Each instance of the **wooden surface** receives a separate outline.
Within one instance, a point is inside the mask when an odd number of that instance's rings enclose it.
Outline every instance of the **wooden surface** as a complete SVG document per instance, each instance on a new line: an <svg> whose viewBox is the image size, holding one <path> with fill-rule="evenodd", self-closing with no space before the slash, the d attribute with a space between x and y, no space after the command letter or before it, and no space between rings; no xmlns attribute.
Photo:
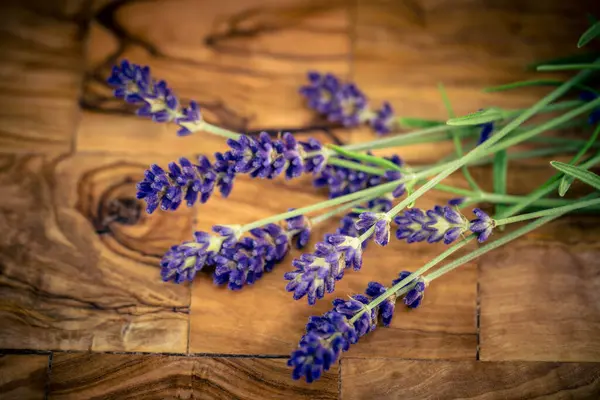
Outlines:
<svg viewBox="0 0 600 400"><path fill-rule="evenodd" d="M599 6L586 1L413 0L409 1L193 0L161 1L112 0L8 1L0 5L0 302L0 398L88 398L315 399L506 398L591 399L600 397L599 218L578 215L561 219L438 280L428 289L422 308L412 311L399 309L390 329L379 328L359 343L315 385L292 381L285 360L299 340L308 316L328 310L328 300L311 307L291 299L282 279L297 251L255 285L237 293L214 287L208 274L200 274L193 283L179 286L160 282L158 261L168 246L188 239L193 229L207 229L215 223L243 223L324 199L305 178L289 182L239 179L229 200L214 198L203 206L147 216L135 196L135 185L150 162L164 165L180 156L210 153L225 148L221 139L201 134L178 139L171 128L134 117L132 109L113 98L104 81L114 61L123 57L151 66L157 77L167 79L183 100L198 99L208 120L236 130L300 129L299 136L341 142L368 140L375 136L367 129L343 130L332 128L306 109L297 91L308 69L326 70L356 81L376 105L389 99L400 115L444 119L446 115L435 84L443 81L459 115L493 104L513 108L530 105L544 89L495 94L482 94L480 88L539 75L524 69L525 64L571 52L579 34L586 27L585 12L600 14ZM444 246L393 244L384 249L369 248L362 271L348 273L334 295L341 297L363 290L369 280L391 281L402 269L414 270L440 252ZM551 174L546 160L512 163L509 193L524 194ZM430 163L453 150L450 145L416 145L400 149L410 163ZM431 192L417 205L426 207L446 201L450 197ZM489 169L481 168L473 172L485 187ZM332 222L316 228L316 238L336 227ZM451 177L453 183L465 187L461 178Z"/></svg>

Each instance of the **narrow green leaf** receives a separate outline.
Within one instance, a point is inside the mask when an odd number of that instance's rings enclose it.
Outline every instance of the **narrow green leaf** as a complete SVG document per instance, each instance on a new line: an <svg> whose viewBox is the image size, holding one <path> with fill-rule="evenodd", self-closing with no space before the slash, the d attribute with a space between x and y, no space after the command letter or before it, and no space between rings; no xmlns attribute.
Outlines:
<svg viewBox="0 0 600 400"><path fill-rule="evenodd" d="M538 66L542 65L559 64L586 63L590 63L595 61L600 56L600 52L595 51L587 53L574 55L547 60L542 61L534 63L528 66L527 69L531 70L535 70Z"/></svg>
<svg viewBox="0 0 600 400"><path fill-rule="evenodd" d="M505 115L504 115L503 111L497 108L491 108L482 110L460 117L454 118L450 118L445 124L453 126L458 126L479 125L485 123L503 119Z"/></svg>
<svg viewBox="0 0 600 400"><path fill-rule="evenodd" d="M592 172L585 169L568 164L556 161L551 161L550 163L553 167L566 174L580 180L585 183L593 187L597 190L600 190L600 176Z"/></svg>
<svg viewBox="0 0 600 400"><path fill-rule="evenodd" d="M597 125L593 133L586 143L582 147L571 161L569 164L574 165L578 162L581 158L590 148L596 144L597 139L600 134L600 125ZM559 185L559 194L562 198L564 196L572 184L574 180L574 178L570 176L563 176Z"/></svg>
<svg viewBox="0 0 600 400"><path fill-rule="evenodd" d="M328 144L327 147L330 148L338 153L350 158L367 163L385 168L387 170L400 170L403 169L389 160L379 157L363 153L354 152L347 150L342 147L332 144Z"/></svg>
<svg viewBox="0 0 600 400"><path fill-rule="evenodd" d="M564 197L574 180L574 178L570 176L563 176L559 185L558 192L560 197Z"/></svg>
<svg viewBox="0 0 600 400"><path fill-rule="evenodd" d="M550 79L540 79L538 80L533 80L519 81L507 84L491 87L485 88L484 91L488 93L505 91L519 88L537 86L561 86L564 82L560 80ZM599 92L588 86L579 84L574 86L579 89L589 91L600 94Z"/></svg>
<svg viewBox="0 0 600 400"><path fill-rule="evenodd" d="M493 187L494 193L504 195L502 194L506 194L507 186L508 155L506 150L502 150L494 154L493 167ZM504 206L500 204L496 204L496 214L498 215L504 210Z"/></svg>
<svg viewBox="0 0 600 400"><path fill-rule="evenodd" d="M580 70L585 69L600 70L600 65L594 64L561 64L559 65L541 65L537 67L536 71L552 71L573 70Z"/></svg>
<svg viewBox="0 0 600 400"><path fill-rule="evenodd" d="M440 82L438 86L443 102L448 114L448 118L454 118L455 116L453 108L444 86ZM473 177L468 168L467 165L463 165L461 169L465 178L472 189L481 193L481 189ZM452 137L455 148L456 154L458 158L462 157L464 153L461 140L459 136L459 131L451 131Z"/></svg>
<svg viewBox="0 0 600 400"><path fill-rule="evenodd" d="M400 126L404 128L417 129L421 129L433 127L438 126L445 125L445 121L440 121L424 119L419 118L403 117L398 117L397 122Z"/></svg>
<svg viewBox="0 0 600 400"><path fill-rule="evenodd" d="M584 46L592 40L597 37L600 36L600 21L597 21L587 29L581 36L578 42L577 47L580 48Z"/></svg>

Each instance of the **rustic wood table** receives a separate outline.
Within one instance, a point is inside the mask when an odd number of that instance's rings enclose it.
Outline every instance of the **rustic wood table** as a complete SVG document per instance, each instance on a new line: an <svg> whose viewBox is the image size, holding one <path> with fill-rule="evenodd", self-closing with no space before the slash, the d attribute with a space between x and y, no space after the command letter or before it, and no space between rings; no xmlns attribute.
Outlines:
<svg viewBox="0 0 600 400"><path fill-rule="evenodd" d="M235 293L213 286L209 274L201 274L190 286L160 282L158 261L167 248L216 223L243 223L323 199L325 195L312 189L309 178L289 182L239 179L229 200L214 199L202 206L148 216L135 198L135 185L148 165L224 149L224 141L200 133L178 139L173 129L135 117L131 108L112 98L105 81L112 64L123 57L152 67L155 75L167 80L183 99L198 99L207 120L240 131L297 129L300 136L345 142L373 139L370 131L327 128L305 106L297 91L309 69L332 72L357 82L376 103L388 99L403 116L446 118L436 85L443 81L459 115L493 104L514 108L530 106L545 89L486 94L481 88L541 75L523 68L529 63L574 52L577 38L587 25L586 11L600 16L599 2L548 0L351 0L329 1L273 0L3 0L0 9L0 399L174 398L231 399L438 399L461 398L494 399L600 399L600 219L581 215L562 219L449 274L431 286L420 310L398 312L390 329L380 328L343 355L341 362L314 384L292 381L286 359L297 343L309 315L324 313L331 305L324 300L312 308L285 293L283 276L296 252L257 284ZM340 297L362 291L370 280L390 281L401 269L414 270L440 252L440 245L394 243L388 247L367 252L363 271L348 274L335 293ZM509 193L524 194L551 174L546 160L512 162ZM404 147L401 155L410 163L430 163L453 150L450 145L441 144ZM432 193L420 204L425 207L448 199ZM490 171L484 167L474 173L485 186ZM334 228L334 222L317 230L318 236Z"/></svg>

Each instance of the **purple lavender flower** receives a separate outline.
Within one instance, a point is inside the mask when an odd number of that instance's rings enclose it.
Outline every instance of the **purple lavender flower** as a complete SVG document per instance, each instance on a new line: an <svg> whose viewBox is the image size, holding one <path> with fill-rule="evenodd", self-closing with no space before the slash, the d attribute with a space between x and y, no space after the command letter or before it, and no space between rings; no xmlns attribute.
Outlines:
<svg viewBox="0 0 600 400"><path fill-rule="evenodd" d="M425 281L421 278L415 285L414 287L407 292L403 300L404 304L408 307L412 309L416 308L420 306L423 298L426 285Z"/></svg>
<svg viewBox="0 0 600 400"><path fill-rule="evenodd" d="M168 175L160 166L154 164L145 173L144 179L137 184L137 198L147 200L147 211L150 215L160 205L163 210L176 210L184 199L188 206L192 206L197 200L204 204L211 196L215 183L221 187L222 183L207 158L200 156L197 164L193 164L185 158L179 158L180 165L173 162L169 164L169 171Z"/></svg>
<svg viewBox="0 0 600 400"><path fill-rule="evenodd" d="M492 121L493 122L488 122L480 125L481 129L480 136L477 145L479 145L488 140L491 136L494 130L494 122Z"/></svg>
<svg viewBox="0 0 600 400"><path fill-rule="evenodd" d="M381 246L385 246L389 243L390 233L390 224L391 220L387 213L382 213L366 212L359 215L358 221L356 223L357 229L367 230L374 226L375 242Z"/></svg>
<svg viewBox="0 0 600 400"><path fill-rule="evenodd" d="M161 276L164 282L172 280L176 283L182 283L187 280L192 281L198 271L207 265L213 265L215 258L225 244L230 244L237 241L236 230L225 226L214 226L213 231L219 234L218 236L203 232L195 232L195 241L191 242L185 242L179 245L173 246L164 256L161 262Z"/></svg>
<svg viewBox="0 0 600 400"><path fill-rule="evenodd" d="M380 135L384 135L390 133L394 129L395 121L394 112L392 107L389 102L384 102L381 109L375 112L375 116L371 119L370 123L373 129L376 133Z"/></svg>
<svg viewBox="0 0 600 400"><path fill-rule="evenodd" d="M384 177L333 165L326 165L313 181L313 185L318 188L327 187L329 191L329 197L334 198L342 196L379 185L383 183L401 179L403 175L398 171L387 171ZM400 167L404 164L398 155L385 158ZM394 191L394 196L399 197L405 192L405 188L402 183ZM342 159L351 160L345 157L338 157Z"/></svg>
<svg viewBox="0 0 600 400"><path fill-rule="evenodd" d="M455 198L451 199L448 201L448 205L453 207L457 207L463 204L466 200L466 198L462 197L458 198Z"/></svg>
<svg viewBox="0 0 600 400"><path fill-rule="evenodd" d="M288 133L284 134L281 140L272 140L268 133L262 132L257 139L242 134L238 140L230 139L227 142L231 149L231 157L235 164L235 171L239 173L247 173L254 177L266 178L271 179L285 172L286 179L290 179L301 175L305 168L300 153L302 151L292 134Z"/></svg>
<svg viewBox="0 0 600 400"><path fill-rule="evenodd" d="M313 138L309 138L308 142L299 142L303 149L305 153L304 158L304 172L316 174L322 170L326 163L326 157L323 152L323 147L321 143L317 140ZM311 157L307 157L306 153L318 153Z"/></svg>
<svg viewBox="0 0 600 400"><path fill-rule="evenodd" d="M221 194L224 198L228 197L232 190L234 181L236 176L235 165L232 153L230 152L221 153L217 152L215 154L214 171L216 174L216 185L219 189Z"/></svg>
<svg viewBox="0 0 600 400"><path fill-rule="evenodd" d="M334 246L335 249L338 253L343 254L343 258L345 261L345 268L352 268L357 271L362 267L362 242L359 238L337 234L333 234L326 237L326 242Z"/></svg>
<svg viewBox="0 0 600 400"><path fill-rule="evenodd" d="M263 276L264 272L270 272L286 255L290 248L289 237L282 228L274 224L269 224L251 231L252 237L247 237L224 244L221 251L213 257L216 266L213 280L215 284L220 285L227 283L229 289L238 290L247 284L253 284Z"/></svg>
<svg viewBox="0 0 600 400"><path fill-rule="evenodd" d="M303 215L297 216L286 219L287 227L287 233L291 240L295 238L296 240L296 247L299 249L305 248L310 239L311 232L311 228L309 219ZM293 208L288 210L290 211L294 210Z"/></svg>
<svg viewBox="0 0 600 400"><path fill-rule="evenodd" d="M396 295L394 294L385 299L379 306L379 315L384 326L389 327L391 323L394 313L395 309ZM388 288L377 282L369 282L368 286L365 292L370 297L374 300L385 293Z"/></svg>
<svg viewBox="0 0 600 400"><path fill-rule="evenodd" d="M490 217L487 213L476 207L473 211L477 218L470 221L469 229L474 233L478 234L478 242L482 243L488 239L492 232L495 227L495 220Z"/></svg>
<svg viewBox="0 0 600 400"><path fill-rule="evenodd" d="M594 125L600 122L600 107L596 107L589 115L588 118L588 122L590 125ZM591 91L583 91L580 95L580 100L588 102L593 101L597 99L598 98L598 94Z"/></svg>
<svg viewBox="0 0 600 400"><path fill-rule="evenodd" d="M367 121L369 113L367 100L365 96L356 85L350 83L342 86L336 94L337 105L329 112L328 117L330 121L342 123L341 124L346 127L353 127L357 126L361 123Z"/></svg>
<svg viewBox="0 0 600 400"><path fill-rule="evenodd" d="M337 93L341 87L339 81L333 74L325 74L323 75L314 71L308 73L309 84L300 88L300 92L308 101L308 106L321 114L328 115L333 109L337 108Z"/></svg>
<svg viewBox="0 0 600 400"><path fill-rule="evenodd" d="M174 122L180 126L178 135L187 135L197 129L202 120L198 104L192 101L187 108L181 109L177 97L164 81L156 81L152 79L149 67L130 63L124 59L120 65L113 66L112 73L107 80L108 84L114 87L114 93L115 97L124 99L126 102L141 105L137 111L138 115L151 118L156 122Z"/></svg>
<svg viewBox="0 0 600 400"><path fill-rule="evenodd" d="M355 343L357 339L356 331L344 315L334 311L330 311L322 317L310 317L306 333L301 339L297 350L292 353L288 362L288 366L293 367L292 377L295 381L305 376L306 382L310 383L320 378L323 372L328 370L337 360L341 352L349 349L350 344Z"/></svg>
<svg viewBox="0 0 600 400"><path fill-rule="evenodd" d="M396 233L396 237L401 240L406 239L408 243L421 242L427 240L428 243L435 243L443 240L445 244L449 244L456 240L463 233L469 229L468 221L455 209L448 206L436 206L431 210L425 211L415 208L407 210L403 213L397 216L394 220L398 226Z"/></svg>
<svg viewBox="0 0 600 400"><path fill-rule="evenodd" d="M145 178L137 184L137 198L147 200L147 212L151 215L159 206L164 210L176 210L184 199L189 207L194 204L199 198L201 203L206 202L211 196L217 177L209 161L204 157L198 157L198 164L192 164L187 158L180 158L179 165L173 162L169 164L169 174L156 164L151 165L149 169L145 171Z"/></svg>
<svg viewBox="0 0 600 400"><path fill-rule="evenodd" d="M344 271L342 256L333 245L326 241L317 243L313 254L302 254L300 258L292 261L292 264L297 270L285 274L283 278L289 281L286 287L286 291L293 292L293 299L298 300L306 296L309 304L314 305L317 299L323 298L325 292L332 293L335 287L335 281L342 278Z"/></svg>
<svg viewBox="0 0 600 400"><path fill-rule="evenodd" d="M309 383L317 379L336 362L342 351L348 351L351 344L357 343L359 339L376 328L379 317L385 326L390 325L395 309L396 293L385 298L378 306L369 309L368 305L386 292L387 288L377 282L370 282L366 290L366 295L359 294L352 296L349 300L339 299L332 300L333 308L322 316L314 316L310 317L306 327L306 332L301 339L297 349L292 353L287 365L293 367L292 378L296 379L305 378ZM417 306L423 296L424 287L419 286L420 281L413 288L417 293L408 303L408 307ZM403 271L400 275L400 280L406 278L411 272Z"/></svg>

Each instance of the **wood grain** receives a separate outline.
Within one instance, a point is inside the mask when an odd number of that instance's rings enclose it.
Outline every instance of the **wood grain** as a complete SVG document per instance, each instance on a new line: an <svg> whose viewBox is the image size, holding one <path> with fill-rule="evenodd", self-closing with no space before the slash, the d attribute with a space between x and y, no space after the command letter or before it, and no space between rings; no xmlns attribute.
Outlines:
<svg viewBox="0 0 600 400"><path fill-rule="evenodd" d="M0 92L0 148L2 152L18 152L43 153L69 150L72 146L78 113L78 96L83 74L83 42L81 26L84 16L86 1L68 0L47 2L38 0L15 1L8 0L1 3L0 10Z"/></svg>
<svg viewBox="0 0 600 400"><path fill-rule="evenodd" d="M535 232L495 253L482 257L480 282L481 294L481 360L600 361L600 341L597 334L600 329L600 289L598 250L598 241L588 238L573 244L568 233L575 230L574 226L566 227L566 221L561 221L559 226L547 228L541 232ZM595 226L589 228L592 236L596 230ZM597 217L591 220L597 225Z"/></svg>
<svg viewBox="0 0 600 400"><path fill-rule="evenodd" d="M0 313L0 348L161 351L186 352L187 346L189 288L185 286L165 285L160 281L158 262L167 247L189 237L192 225L193 210L184 208L176 213L159 213L149 216L139 210L142 204L135 199L135 182L139 180L150 161L142 158L125 160L116 157L87 155L54 157L28 156L4 156L0 162L0 189L4 194L0 200L0 230L5 233L0 237L0 293L2 307Z"/></svg>
<svg viewBox="0 0 600 400"><path fill-rule="evenodd" d="M342 399L347 400L370 399L473 399L490 400L494 399L515 400L538 398L549 399L594 399L600 395L600 365L591 363L493 362L459 361L454 362L381 359L359 359L347 358L342 361Z"/></svg>
<svg viewBox="0 0 600 400"><path fill-rule="evenodd" d="M199 134L191 136L185 142L173 139L175 129L138 121L129 108L113 98L104 82L114 61L125 57L136 63L149 64L157 78L166 80L183 100L195 99L201 105L204 117L210 122L239 131L262 129L285 129L325 125L332 125L317 119L305 106L297 91L309 69L327 70L343 76L349 73L350 47L349 24L345 1L252 0L248 1L228 0L216 2L186 0L166 3L158 2L112 1L102 2L97 6L91 26L86 60L87 78L85 82L82 104L89 111L84 113L78 135L77 150L84 151L136 152L143 145L143 150L181 152L193 147L200 151L208 150L222 141ZM100 135L96 123L100 120L109 125L121 124L121 129L104 129ZM308 129L309 134L321 131ZM163 21L149 25L149 21Z"/></svg>
<svg viewBox="0 0 600 400"><path fill-rule="evenodd" d="M321 314L330 309L332 298L364 292L368 282L374 280L389 284L403 269L414 270L437 255L442 250L443 245L412 244L393 242L385 248L376 248L374 244L365 252L364 267L360 272L350 272L337 284L335 296L329 295L312 307L306 305L306 300L294 301L290 293L285 292L283 274L291 268L292 259L299 256L300 251L294 251L271 273L266 274L259 282L238 292L231 292L225 288L215 287L208 276L199 277L193 282L190 345L190 351L204 353L263 354L287 355L296 347L309 316ZM431 358L474 359L476 351L475 299L476 293L476 273L474 264L470 264L430 286L423 308L409 313L400 307L390 330L382 328L371 334L351 350L351 355L400 356ZM253 181L235 191L227 202L215 202L199 208L198 230L208 230L215 223L248 223L259 218L285 211L287 207L305 205L317 201L318 195L309 191L296 192L296 183ZM421 200L418 206L427 207L444 203L449 197L436 193ZM319 241L325 233L335 231L337 222L332 222L315 228L312 243ZM462 180L450 179L458 185L463 185Z"/></svg>
<svg viewBox="0 0 600 400"><path fill-rule="evenodd" d="M0 354L0 396L3 400L44 399L48 365L48 355L32 355Z"/></svg>
<svg viewBox="0 0 600 400"><path fill-rule="evenodd" d="M318 381L311 385L290 379L290 370L281 359L184 357L153 355L79 354L58 354L54 356L49 392L49 399L113 398L178 399L295 399L336 399L338 390L337 377L337 367L333 368Z"/></svg>

